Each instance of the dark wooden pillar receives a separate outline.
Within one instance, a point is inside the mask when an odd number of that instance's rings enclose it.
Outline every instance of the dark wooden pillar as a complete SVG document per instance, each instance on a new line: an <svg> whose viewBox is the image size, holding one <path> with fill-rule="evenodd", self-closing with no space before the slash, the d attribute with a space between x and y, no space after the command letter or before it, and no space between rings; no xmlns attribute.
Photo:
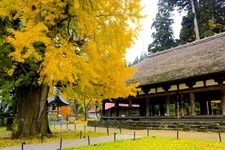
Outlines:
<svg viewBox="0 0 225 150"><path fill-rule="evenodd" d="M170 116L170 106L169 108L170 104L170 96L166 96L166 116Z"/></svg>
<svg viewBox="0 0 225 150"><path fill-rule="evenodd" d="M119 102L117 101L115 101L115 107L114 105L116 112L116 117L119 117Z"/></svg>
<svg viewBox="0 0 225 150"><path fill-rule="evenodd" d="M147 96L146 101L146 117L149 117L150 115L150 100Z"/></svg>
<svg viewBox="0 0 225 150"><path fill-rule="evenodd" d="M206 104L206 114L209 115L210 114L209 105L209 101L207 99Z"/></svg>
<svg viewBox="0 0 225 150"><path fill-rule="evenodd" d="M139 108L140 116L146 116L146 104L144 100L141 100L139 104L141 106Z"/></svg>
<svg viewBox="0 0 225 150"><path fill-rule="evenodd" d="M153 116L154 112L153 114L153 109L154 107L152 102L150 105L150 116Z"/></svg>
<svg viewBox="0 0 225 150"><path fill-rule="evenodd" d="M179 119L178 115L179 117L178 109L179 107L177 106L179 106L177 98L176 97L175 104L175 108L174 112L175 110L175 114Z"/></svg>
<svg viewBox="0 0 225 150"><path fill-rule="evenodd" d="M209 114L212 115L213 114L212 109L212 107L211 100L208 100L209 110Z"/></svg>
<svg viewBox="0 0 225 150"><path fill-rule="evenodd" d="M198 101L200 102L200 109L201 115L207 115L207 104L205 100Z"/></svg>
<svg viewBox="0 0 225 150"><path fill-rule="evenodd" d="M57 118L60 114L60 107L57 107Z"/></svg>
<svg viewBox="0 0 225 150"><path fill-rule="evenodd" d="M105 115L105 101L102 101L102 114L104 118Z"/></svg>
<svg viewBox="0 0 225 150"><path fill-rule="evenodd" d="M190 99L191 111L191 115L196 115L195 106L195 97L194 93L190 93Z"/></svg>
<svg viewBox="0 0 225 150"><path fill-rule="evenodd" d="M152 100L151 104L151 108L152 116L156 116L157 114L157 112L155 110L155 104L156 106L155 101Z"/></svg>
<svg viewBox="0 0 225 150"><path fill-rule="evenodd" d="M128 101L128 116L132 116L132 100L130 98Z"/></svg>
<svg viewBox="0 0 225 150"><path fill-rule="evenodd" d="M222 115L225 115L225 90L221 90L221 101L222 111Z"/></svg>
<svg viewBox="0 0 225 150"><path fill-rule="evenodd" d="M165 105L161 102L159 106L160 112L160 116L164 116L165 114Z"/></svg>

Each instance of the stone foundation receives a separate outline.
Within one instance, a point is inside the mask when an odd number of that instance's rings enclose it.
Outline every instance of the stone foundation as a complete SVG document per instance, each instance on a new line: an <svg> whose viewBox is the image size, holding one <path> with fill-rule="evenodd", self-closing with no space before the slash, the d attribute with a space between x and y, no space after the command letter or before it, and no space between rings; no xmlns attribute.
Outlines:
<svg viewBox="0 0 225 150"><path fill-rule="evenodd" d="M135 119L129 118L124 118L120 120L115 118L102 119L99 121L90 121L88 122L88 126L107 127L119 128L136 129L140 129L169 130L175 130L196 131L225 131L225 117L221 116L213 117L210 116L206 117L187 117L179 119L173 118L139 118L141 119L133 118Z"/></svg>

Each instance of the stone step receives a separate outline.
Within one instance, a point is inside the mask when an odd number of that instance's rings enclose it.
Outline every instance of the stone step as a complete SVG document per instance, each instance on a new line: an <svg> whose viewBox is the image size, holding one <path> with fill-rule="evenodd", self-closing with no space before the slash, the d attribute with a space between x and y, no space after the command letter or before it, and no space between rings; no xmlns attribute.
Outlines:
<svg viewBox="0 0 225 150"><path fill-rule="evenodd" d="M148 129L146 128L153 129L159 129L178 130L176 129L185 130L204 131L216 131L220 130L221 131L225 131L225 121L206 121L208 120L201 121L193 121L195 120L189 121L180 121L182 120L176 121L178 120L172 121L173 120L165 121L127 121L119 120L121 121L115 120L108 121L102 120L100 121L89 121L88 124L90 126L112 127L117 128L122 127L120 128L139 129Z"/></svg>

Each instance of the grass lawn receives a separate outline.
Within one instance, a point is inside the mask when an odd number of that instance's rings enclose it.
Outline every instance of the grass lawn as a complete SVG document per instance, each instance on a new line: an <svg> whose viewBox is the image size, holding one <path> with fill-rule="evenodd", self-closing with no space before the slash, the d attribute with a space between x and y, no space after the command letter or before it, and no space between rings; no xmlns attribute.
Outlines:
<svg viewBox="0 0 225 150"><path fill-rule="evenodd" d="M72 130L58 130L54 129L56 130L52 130L53 134L54 135L50 138L45 137L44 140L44 142L48 142L59 141L61 137L63 140L70 139L79 139L80 137L80 131ZM4 131L0 132L0 148L3 147L5 147L19 145L23 142L26 142L28 144L37 143L41 143L40 138L21 139L11 139L8 135L8 137L2 134L8 134L8 132L7 131L3 132ZM82 131L82 133L83 137L87 137L88 135L93 137L97 136L99 136L108 135L105 133L93 132L85 131L87 132Z"/></svg>
<svg viewBox="0 0 225 150"><path fill-rule="evenodd" d="M2 132L6 131L6 127L0 127L0 132Z"/></svg>
<svg viewBox="0 0 225 150"><path fill-rule="evenodd" d="M180 139L172 138L152 137L146 137L144 138L133 140L124 140L120 141L94 145L90 146L84 146L76 148L66 148L63 150L225 150L225 142L219 143L221 142L204 140L190 139Z"/></svg>

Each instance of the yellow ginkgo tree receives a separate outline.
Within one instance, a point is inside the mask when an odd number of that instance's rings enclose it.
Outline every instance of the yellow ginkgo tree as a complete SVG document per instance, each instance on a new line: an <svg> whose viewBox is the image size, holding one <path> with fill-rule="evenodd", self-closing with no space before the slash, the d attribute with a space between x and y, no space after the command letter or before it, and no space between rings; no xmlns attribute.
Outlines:
<svg viewBox="0 0 225 150"><path fill-rule="evenodd" d="M0 36L0 59L7 63L0 62L0 77L5 84L10 83L15 91L16 121L18 126L17 137L26 137L41 134L45 135L51 133L48 125L47 112L48 108L47 101L48 94L51 87L60 85L65 92L73 90L77 98L81 98L93 99L99 101L112 98L125 97L136 94L137 83L128 85L126 81L130 79L134 70L127 67L125 57L126 49L130 47L137 34L139 28L140 10L140 0L40 0L0 0L0 14L1 28L3 31Z"/></svg>

